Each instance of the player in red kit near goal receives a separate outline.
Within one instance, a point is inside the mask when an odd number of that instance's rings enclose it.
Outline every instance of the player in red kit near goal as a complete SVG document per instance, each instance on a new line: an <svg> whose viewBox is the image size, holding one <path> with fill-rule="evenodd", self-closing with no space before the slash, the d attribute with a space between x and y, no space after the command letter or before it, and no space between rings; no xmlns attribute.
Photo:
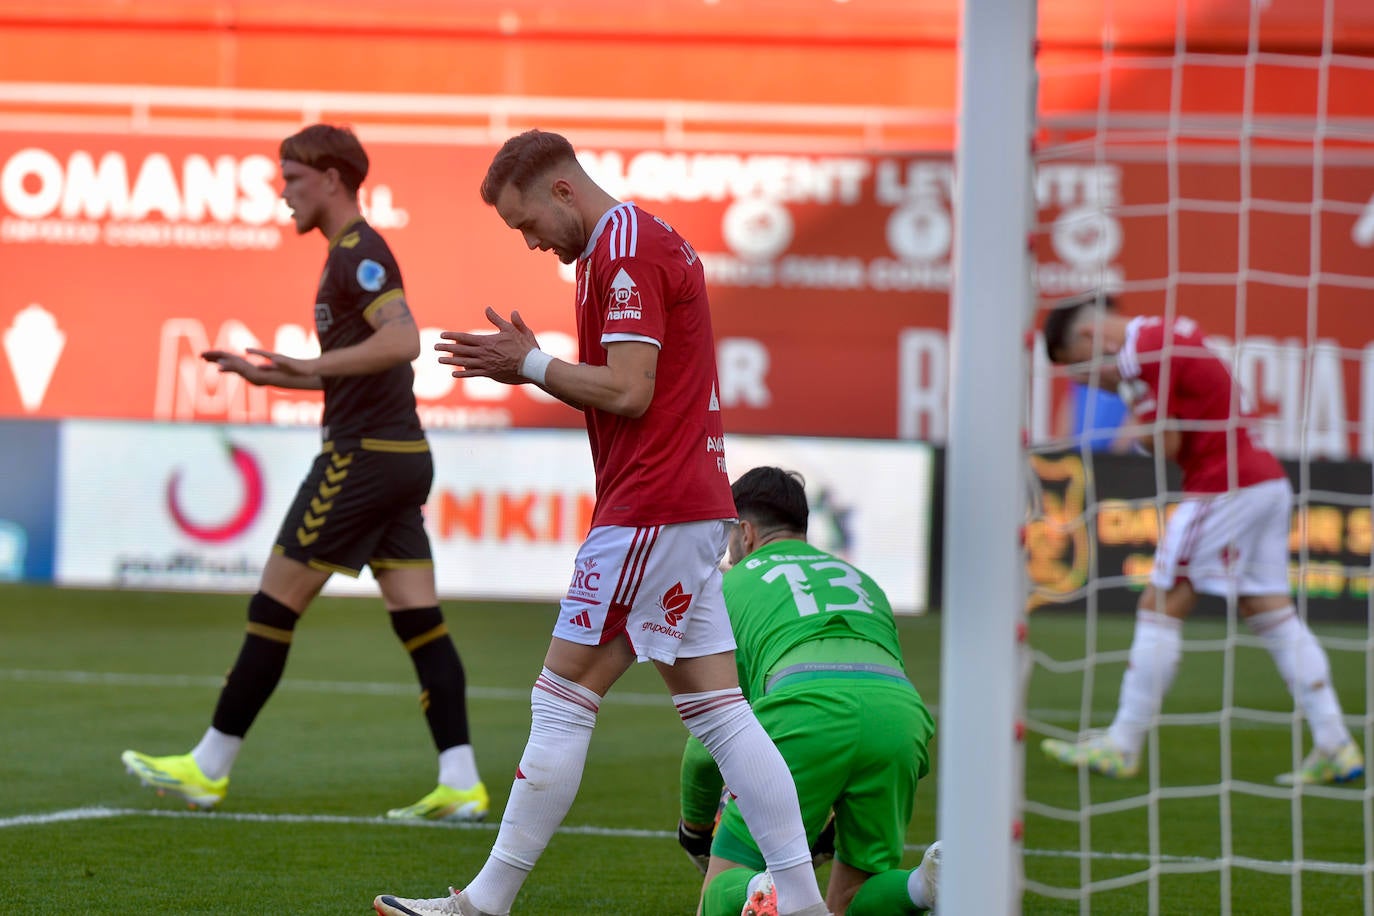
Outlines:
<svg viewBox="0 0 1374 916"><path fill-rule="evenodd" d="M1118 388L1141 424L1153 424L1161 431L1141 436L1141 445L1180 465L1184 495L1161 536L1148 586L1142 594L1116 715L1107 732L1075 743L1046 738L1041 747L1052 759L1111 777L1128 778L1138 773L1141 748L1176 672L1181 654L1181 625L1202 593L1226 597L1234 593L1239 614L1268 649L1312 732L1314 748L1295 772L1278 776L1280 784L1347 782L1363 775L1363 755L1347 727L1333 689L1327 655L1295 608L1290 595L1288 564L1292 489L1279 461L1252 438L1252 421L1240 405L1242 396L1226 365L1207 347L1198 325L1190 318L1129 317L1118 314L1113 299L1086 296L1057 307L1045 321L1044 336L1049 358L1103 387Z"/></svg>
<svg viewBox="0 0 1374 916"><path fill-rule="evenodd" d="M444 333L441 362L458 367L456 377L489 377L508 384L532 383L585 412L597 486L591 530L576 556L574 576L532 695L532 725L497 837L484 868L461 890L433 900L378 896L373 907L384 916L508 913L518 892L574 800L601 699L635 660L655 663L688 730L712 752L772 873L780 913L818 916L827 912L813 872L795 786L786 764L744 699L737 679L733 637L724 605L719 565L736 514L725 466L712 330L702 265L692 247L663 220L610 196L586 174L565 137L535 129L509 139L494 158L481 189L483 198L532 250L550 251L577 269L574 302L580 350L577 364L545 354L517 310L508 319L488 308L493 334Z"/></svg>

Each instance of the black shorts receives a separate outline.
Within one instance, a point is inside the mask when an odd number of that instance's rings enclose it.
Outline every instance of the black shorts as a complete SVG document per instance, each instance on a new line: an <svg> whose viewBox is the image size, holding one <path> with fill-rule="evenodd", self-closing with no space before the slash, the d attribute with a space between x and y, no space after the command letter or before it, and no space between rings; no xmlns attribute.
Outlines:
<svg viewBox="0 0 1374 916"><path fill-rule="evenodd" d="M429 538L423 526L423 510L433 482L433 461L426 440L397 441L393 440L355 439L327 443L306 477L284 519L273 551L322 571L337 572L356 577L364 565L370 565L375 573L397 567L433 567Z"/></svg>

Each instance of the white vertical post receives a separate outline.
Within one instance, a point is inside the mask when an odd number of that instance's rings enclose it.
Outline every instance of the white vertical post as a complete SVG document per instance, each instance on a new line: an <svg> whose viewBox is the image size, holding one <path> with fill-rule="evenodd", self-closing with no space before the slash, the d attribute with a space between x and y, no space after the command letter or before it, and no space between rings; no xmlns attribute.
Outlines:
<svg viewBox="0 0 1374 916"><path fill-rule="evenodd" d="M938 831L944 845L940 911L958 916L993 916L1020 913L1020 844L1013 834L1022 799L1020 752L1014 731L1021 704L1017 630L1026 599L1019 531L1024 518L1026 493L1021 443L1026 375L1024 340L1029 298L1030 130L1033 116L1035 0L964 0L961 11L955 257L950 323L952 366L946 484L945 556L938 770Z"/></svg>

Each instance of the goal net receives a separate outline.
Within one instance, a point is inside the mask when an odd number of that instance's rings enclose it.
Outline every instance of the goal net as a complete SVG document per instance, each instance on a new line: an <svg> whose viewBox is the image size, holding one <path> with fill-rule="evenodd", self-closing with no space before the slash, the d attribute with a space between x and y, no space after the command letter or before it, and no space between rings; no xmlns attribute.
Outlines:
<svg viewBox="0 0 1374 916"><path fill-rule="evenodd" d="M1040 118L1035 149L1038 328L1055 302L1085 292L1113 293L1125 314L1194 320L1244 390L1256 439L1283 461L1294 488L1290 574L1294 606L1326 650L1345 723L1367 759L1374 758L1374 601L1370 596L1371 459L1374 455L1374 15L1352 0L1221 2L1175 0L1149 21L1127 17L1126 4L1103 4L1100 50L1059 46L1042 31L1038 64ZM1114 395L1080 387L1065 369L1049 364L1038 340L1032 358L1028 456L1037 495L1026 537L1030 590L1023 855L1025 912L1166 913L1374 913L1374 799L1363 777L1340 784L1287 787L1274 778L1299 767L1313 739L1268 651L1238 615L1236 597L1204 598L1182 628L1182 662L1141 751L1139 775L1122 780L1062 767L1039 751L1044 737L1071 741L1109 724L1116 709L1139 599L1164 522L1182 495L1177 467L1130 448L1130 438L1181 428L1175 419L1141 426Z"/></svg>

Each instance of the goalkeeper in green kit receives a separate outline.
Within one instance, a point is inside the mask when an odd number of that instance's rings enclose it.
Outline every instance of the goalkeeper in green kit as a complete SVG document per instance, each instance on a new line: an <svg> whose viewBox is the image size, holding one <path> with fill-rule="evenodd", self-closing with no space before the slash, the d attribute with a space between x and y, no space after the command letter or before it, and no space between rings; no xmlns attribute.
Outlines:
<svg viewBox="0 0 1374 916"><path fill-rule="evenodd" d="M731 486L739 521L729 538L730 569L724 577L725 602L737 643L736 658L742 690L794 775L808 839L814 850L833 810L834 860L825 903L835 916L874 916L925 912L937 903L940 844L930 845L918 869L899 869L918 780L929 772L928 744L934 732L932 717L906 675L892 611L883 592L870 577L840 558L806 543L808 504L800 476L775 467L759 467L744 474ZM680 842L704 873L703 916L771 916L777 910L763 859L732 799L725 804L712 836L723 784L708 751L693 737L683 753Z"/></svg>

